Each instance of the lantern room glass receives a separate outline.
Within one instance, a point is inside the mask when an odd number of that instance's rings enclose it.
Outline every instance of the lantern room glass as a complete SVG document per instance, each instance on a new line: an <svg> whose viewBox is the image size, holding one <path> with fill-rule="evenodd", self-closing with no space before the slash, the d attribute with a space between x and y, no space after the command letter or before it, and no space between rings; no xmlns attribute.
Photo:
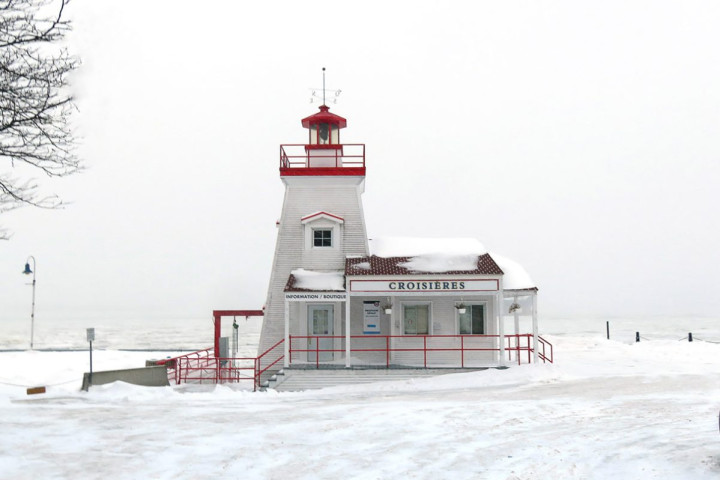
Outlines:
<svg viewBox="0 0 720 480"><path fill-rule="evenodd" d="M309 130L310 136L309 143L313 145L326 145L331 144L335 145L339 144L339 126L326 123L319 123L321 124L312 125Z"/></svg>

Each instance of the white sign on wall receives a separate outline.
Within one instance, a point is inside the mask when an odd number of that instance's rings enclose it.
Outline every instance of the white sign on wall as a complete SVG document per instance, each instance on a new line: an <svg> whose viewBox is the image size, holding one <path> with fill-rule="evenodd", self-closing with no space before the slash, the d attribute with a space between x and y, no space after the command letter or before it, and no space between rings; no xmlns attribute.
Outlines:
<svg viewBox="0 0 720 480"><path fill-rule="evenodd" d="M285 299L291 301L347 301L347 293L342 292L334 293L307 293L300 292L296 293L285 293Z"/></svg>
<svg viewBox="0 0 720 480"><path fill-rule="evenodd" d="M364 325L363 334L380 334L380 301L363 301L363 313Z"/></svg>
<svg viewBox="0 0 720 480"><path fill-rule="evenodd" d="M499 291L499 281L496 279L459 279L453 280L444 279L440 280L432 279L405 279L401 280L350 280L350 292L394 293L398 294L409 293L476 292Z"/></svg>

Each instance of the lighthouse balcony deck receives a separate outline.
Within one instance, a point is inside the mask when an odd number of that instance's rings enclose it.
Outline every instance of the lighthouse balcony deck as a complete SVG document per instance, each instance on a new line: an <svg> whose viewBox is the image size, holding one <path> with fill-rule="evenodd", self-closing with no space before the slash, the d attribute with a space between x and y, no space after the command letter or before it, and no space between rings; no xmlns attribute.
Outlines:
<svg viewBox="0 0 720 480"><path fill-rule="evenodd" d="M285 144L280 146L280 176L364 176L366 171L365 164L365 144L340 144L316 145L294 144Z"/></svg>

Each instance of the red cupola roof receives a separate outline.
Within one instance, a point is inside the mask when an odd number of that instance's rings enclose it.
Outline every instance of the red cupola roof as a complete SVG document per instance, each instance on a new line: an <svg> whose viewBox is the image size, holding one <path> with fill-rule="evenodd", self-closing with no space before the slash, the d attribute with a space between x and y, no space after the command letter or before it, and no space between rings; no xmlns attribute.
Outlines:
<svg viewBox="0 0 720 480"><path fill-rule="evenodd" d="M312 126L322 124L328 124L335 125L339 128L345 128L347 125L347 120L340 116L329 112L329 106L323 105L319 107L320 112L314 114L303 119L302 120L302 126L305 128L309 128Z"/></svg>

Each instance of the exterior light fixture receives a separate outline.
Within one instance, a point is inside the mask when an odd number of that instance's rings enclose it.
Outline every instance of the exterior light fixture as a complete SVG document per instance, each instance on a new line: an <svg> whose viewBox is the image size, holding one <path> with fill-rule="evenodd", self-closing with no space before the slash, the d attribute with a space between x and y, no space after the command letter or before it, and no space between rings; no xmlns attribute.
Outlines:
<svg viewBox="0 0 720 480"><path fill-rule="evenodd" d="M33 274L32 287L32 299L31 322L30 345L30 350L33 350L34 338L34 316L35 302L36 272L36 261L33 256L29 256L26 262L23 274L28 275ZM30 260L32 260L32 270L30 267Z"/></svg>

